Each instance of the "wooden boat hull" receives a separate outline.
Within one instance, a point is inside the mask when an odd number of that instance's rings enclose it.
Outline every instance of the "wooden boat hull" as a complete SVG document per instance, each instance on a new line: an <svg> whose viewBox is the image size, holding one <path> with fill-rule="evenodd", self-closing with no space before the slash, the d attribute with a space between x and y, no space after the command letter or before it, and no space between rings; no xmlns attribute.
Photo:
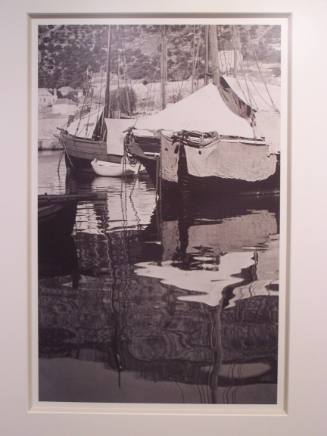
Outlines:
<svg viewBox="0 0 327 436"><path fill-rule="evenodd" d="M81 138L71 135L66 132L61 132L60 139L65 152L65 157L66 167L73 172L80 175L83 174L91 176L95 176L91 163L95 159L106 162L119 163L120 165L122 156L107 154L107 145L105 141L97 141L89 139Z"/></svg>

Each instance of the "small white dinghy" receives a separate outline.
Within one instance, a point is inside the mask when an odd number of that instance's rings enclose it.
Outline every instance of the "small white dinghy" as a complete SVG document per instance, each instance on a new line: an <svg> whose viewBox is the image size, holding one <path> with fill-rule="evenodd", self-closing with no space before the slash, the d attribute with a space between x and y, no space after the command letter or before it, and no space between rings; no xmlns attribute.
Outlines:
<svg viewBox="0 0 327 436"><path fill-rule="evenodd" d="M91 162L92 167L95 173L100 176L113 177L129 177L137 174L139 167L139 165L132 166L126 161L122 158L121 162L117 163L102 161L95 159Z"/></svg>

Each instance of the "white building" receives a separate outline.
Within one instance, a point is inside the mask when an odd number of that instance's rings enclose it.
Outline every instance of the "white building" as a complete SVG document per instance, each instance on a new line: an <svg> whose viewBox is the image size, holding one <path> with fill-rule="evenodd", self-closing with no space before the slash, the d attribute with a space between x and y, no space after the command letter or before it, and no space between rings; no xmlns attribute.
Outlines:
<svg viewBox="0 0 327 436"><path fill-rule="evenodd" d="M44 88L39 88L38 91L38 101L39 107L45 107L53 105L57 99L56 93L54 94L51 93L48 89Z"/></svg>

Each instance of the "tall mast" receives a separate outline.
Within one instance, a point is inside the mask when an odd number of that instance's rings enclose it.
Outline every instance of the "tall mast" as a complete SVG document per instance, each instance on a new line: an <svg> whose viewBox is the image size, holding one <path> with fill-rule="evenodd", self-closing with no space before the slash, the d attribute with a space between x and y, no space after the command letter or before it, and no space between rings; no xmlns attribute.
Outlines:
<svg viewBox="0 0 327 436"><path fill-rule="evenodd" d="M207 25L206 25L204 29L205 29L205 85L207 85L209 81L209 29Z"/></svg>
<svg viewBox="0 0 327 436"><path fill-rule="evenodd" d="M162 109L165 109L166 105L166 93L167 71L167 43L166 30L166 26L164 25L162 26L161 35L161 97Z"/></svg>
<svg viewBox="0 0 327 436"><path fill-rule="evenodd" d="M104 113L104 118L109 118L110 112L110 80L111 60L111 27L109 24L108 29L107 58L107 62L106 83L105 98Z"/></svg>
<svg viewBox="0 0 327 436"><path fill-rule="evenodd" d="M195 73L196 61L195 59L196 55L196 38L195 31L196 29L194 24L193 26L193 45L192 62L192 66L191 85L191 91L193 94L194 90Z"/></svg>
<svg viewBox="0 0 327 436"><path fill-rule="evenodd" d="M218 88L220 85L220 75L218 59L218 43L217 26L215 25L210 25L209 28L209 49L211 64L213 78L213 82Z"/></svg>

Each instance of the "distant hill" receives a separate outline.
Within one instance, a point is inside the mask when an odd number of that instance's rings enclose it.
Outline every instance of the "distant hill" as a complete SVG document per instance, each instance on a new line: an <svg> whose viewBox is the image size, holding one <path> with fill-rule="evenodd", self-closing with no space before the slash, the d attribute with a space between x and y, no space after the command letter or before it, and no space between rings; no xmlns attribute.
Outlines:
<svg viewBox="0 0 327 436"><path fill-rule="evenodd" d="M86 77L87 71L99 72L101 68L105 68L107 53L107 35L108 27L100 25L48 25L39 27L39 87L50 88L59 88L63 86L82 87ZM159 26L130 26L112 26L111 53L111 72L117 72L119 63L120 73L126 73L130 79L151 82L158 81L160 77L160 55L161 35ZM167 26L168 80L182 80L187 78L191 75L193 66L193 59L196 59L196 70L198 77L202 77L204 73L204 55L205 51L204 36L204 26L182 25ZM261 62L280 63L280 26L236 26L239 44L244 59L250 60L256 58ZM218 26L219 40L219 47L223 50L232 50L235 33L232 26Z"/></svg>

